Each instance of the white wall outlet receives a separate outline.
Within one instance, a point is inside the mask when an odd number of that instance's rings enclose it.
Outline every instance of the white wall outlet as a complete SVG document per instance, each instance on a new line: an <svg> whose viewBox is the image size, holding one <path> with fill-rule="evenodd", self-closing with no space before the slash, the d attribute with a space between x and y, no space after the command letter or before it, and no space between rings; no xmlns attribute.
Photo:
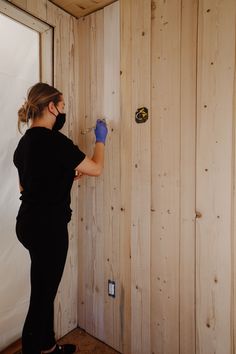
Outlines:
<svg viewBox="0 0 236 354"><path fill-rule="evenodd" d="M108 280L108 295L114 297L115 297L115 282L110 280Z"/></svg>

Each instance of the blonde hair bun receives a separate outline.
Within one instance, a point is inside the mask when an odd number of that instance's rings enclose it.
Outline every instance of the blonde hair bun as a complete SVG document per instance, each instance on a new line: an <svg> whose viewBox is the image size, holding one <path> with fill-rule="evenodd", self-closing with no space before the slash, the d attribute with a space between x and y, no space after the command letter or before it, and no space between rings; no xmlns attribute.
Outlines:
<svg viewBox="0 0 236 354"><path fill-rule="evenodd" d="M31 119L33 120L42 116L43 110L47 107L50 102L52 102L56 105L61 99L62 93L52 86L45 83L39 82L30 88L28 92L27 99L18 111L18 128L21 133L20 128L22 124L26 124Z"/></svg>

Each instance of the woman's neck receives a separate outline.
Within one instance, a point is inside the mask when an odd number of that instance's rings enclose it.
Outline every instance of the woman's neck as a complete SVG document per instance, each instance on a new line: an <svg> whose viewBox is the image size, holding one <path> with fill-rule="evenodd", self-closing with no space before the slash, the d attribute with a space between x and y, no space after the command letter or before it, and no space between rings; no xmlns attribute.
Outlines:
<svg viewBox="0 0 236 354"><path fill-rule="evenodd" d="M54 123L51 118L52 117L48 117L44 115L45 116L34 118L36 119L31 120L31 123L30 128L37 127L44 127L50 129L52 129Z"/></svg>

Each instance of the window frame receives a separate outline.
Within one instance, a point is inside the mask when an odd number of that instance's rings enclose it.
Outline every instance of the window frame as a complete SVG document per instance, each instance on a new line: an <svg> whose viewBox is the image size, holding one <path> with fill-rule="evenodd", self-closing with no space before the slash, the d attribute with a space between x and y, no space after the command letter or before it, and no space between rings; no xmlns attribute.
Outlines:
<svg viewBox="0 0 236 354"><path fill-rule="evenodd" d="M14 5L5 0L0 0L0 13L7 16L16 21L34 30L39 33L39 51L40 59L39 57L40 69L39 76L41 81L53 85L53 27L35 17Z"/></svg>

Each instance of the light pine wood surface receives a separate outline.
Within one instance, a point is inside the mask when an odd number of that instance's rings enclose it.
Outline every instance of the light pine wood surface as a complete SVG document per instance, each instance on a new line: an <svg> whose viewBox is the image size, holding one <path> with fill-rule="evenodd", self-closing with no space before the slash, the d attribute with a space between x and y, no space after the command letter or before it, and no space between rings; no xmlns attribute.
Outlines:
<svg viewBox="0 0 236 354"><path fill-rule="evenodd" d="M89 155L93 154L94 134L81 135L80 130L93 126L98 117L110 118L104 173L98 179L85 177L73 187L72 202L74 213L70 228L70 248L66 269L56 302L56 330L58 338L78 325L124 354L235 354L235 250L235 61L236 0L121 0L78 20L46 0L11 0L13 4L51 25L54 31L54 82L65 94L68 122L64 131ZM139 125L134 121L136 109L146 105L149 110L149 121ZM107 279L116 280L116 299L107 296Z"/></svg>
<svg viewBox="0 0 236 354"><path fill-rule="evenodd" d="M62 8L69 13L78 18L82 17L98 10L105 7L117 0L73 0L69 1L65 0L50 0L56 5L57 5Z"/></svg>
<svg viewBox="0 0 236 354"><path fill-rule="evenodd" d="M80 93L79 97L80 107L80 126L81 130L94 126L98 118L108 118L109 133L105 148L105 165L103 173L99 178L84 177L80 184L79 195L80 204L84 206L79 212L79 315L79 322L88 332L104 341L118 350L121 348L121 321L120 317L124 315L120 308L120 298L121 294L119 278L120 274L120 239L119 218L121 213L120 204L120 146L120 83L119 4L118 2L79 20L79 41L80 45L79 68ZM91 156L94 146L94 132L81 137L82 148ZM116 299L108 297L108 279L116 281Z"/></svg>
<svg viewBox="0 0 236 354"><path fill-rule="evenodd" d="M201 213L201 217L197 218L196 229L196 299L197 353L205 354L212 353L233 353L233 329L236 325L233 321L233 314L235 310L233 304L233 260L235 256L233 252L232 227L235 216L233 212L234 178L234 164L235 156L233 156L234 120L233 102L235 102L234 80L235 60L235 11L236 3L232 0L214 2L201 0L199 4L198 57L197 80L197 153L196 176L196 210Z"/></svg>

